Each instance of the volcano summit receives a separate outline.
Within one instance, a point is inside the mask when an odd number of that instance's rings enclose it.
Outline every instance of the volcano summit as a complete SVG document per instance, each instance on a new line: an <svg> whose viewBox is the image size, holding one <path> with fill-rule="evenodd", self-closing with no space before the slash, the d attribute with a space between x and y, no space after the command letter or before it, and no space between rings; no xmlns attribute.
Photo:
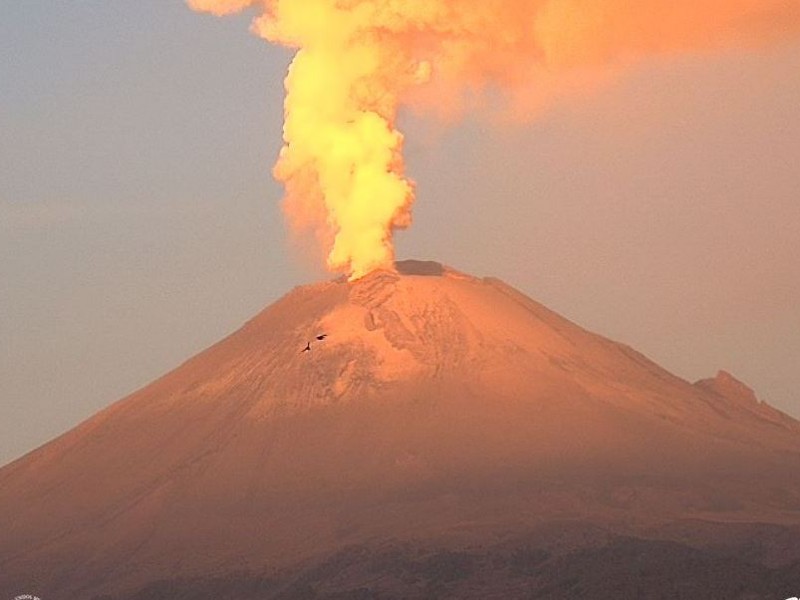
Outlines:
<svg viewBox="0 0 800 600"><path fill-rule="evenodd" d="M145 388L107 408L73 430L0 470L0 596L29 593L48 598L124 600L168 599L447 598L781 598L797 594L800 577L800 423L765 404L727 372L693 385L671 374L630 348L586 331L496 279L471 277L435 263L408 261L353 282L340 280L297 288L222 341Z"/></svg>

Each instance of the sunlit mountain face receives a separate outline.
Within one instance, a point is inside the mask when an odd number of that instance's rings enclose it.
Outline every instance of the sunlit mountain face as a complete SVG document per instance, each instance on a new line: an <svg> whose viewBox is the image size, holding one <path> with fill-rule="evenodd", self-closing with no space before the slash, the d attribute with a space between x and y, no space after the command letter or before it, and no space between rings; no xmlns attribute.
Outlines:
<svg viewBox="0 0 800 600"><path fill-rule="evenodd" d="M43 598L105 599L442 598L784 598L796 594L800 562L800 424L757 399L753 392L726 372L693 385L673 375L629 347L586 331L498 280L474 277L436 263L407 260L354 281L342 279L296 288L225 339L138 392L114 404L66 434L0 470L0 591L35 594Z"/></svg>

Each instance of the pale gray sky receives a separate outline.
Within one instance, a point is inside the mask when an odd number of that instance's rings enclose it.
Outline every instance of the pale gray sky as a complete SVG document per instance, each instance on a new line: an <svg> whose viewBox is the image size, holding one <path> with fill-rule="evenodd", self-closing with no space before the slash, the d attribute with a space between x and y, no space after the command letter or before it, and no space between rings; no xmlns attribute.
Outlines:
<svg viewBox="0 0 800 600"><path fill-rule="evenodd" d="M228 333L294 285L326 277L288 243L279 209L280 190L268 174L280 144L282 78L288 55L246 34L247 18L219 20L191 13L179 0L52 2L29 0L0 7L0 395L0 465L23 454L161 374ZM679 375L692 380L726 368L754 387L761 398L800 417L800 57L799 44L759 52L683 58L643 64L612 86L556 106L531 126L499 128L478 117L448 128L406 116L410 173L419 183L414 226L398 238L401 257L436 259L477 275L495 274L583 326L634 346Z"/></svg>

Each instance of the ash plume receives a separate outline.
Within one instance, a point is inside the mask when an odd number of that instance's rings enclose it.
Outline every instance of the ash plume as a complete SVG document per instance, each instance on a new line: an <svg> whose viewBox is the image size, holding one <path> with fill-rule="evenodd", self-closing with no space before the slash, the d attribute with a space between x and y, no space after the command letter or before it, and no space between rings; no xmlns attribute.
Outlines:
<svg viewBox="0 0 800 600"><path fill-rule="evenodd" d="M402 134L396 126L399 109L409 106L453 118L471 107L466 98L499 89L516 119L533 119L541 107L574 90L596 85L645 57L739 47L753 47L800 35L800 2L789 0L187 0L191 8L221 16L249 9L255 12L252 31L269 42L297 49L286 79L284 142L274 173L286 188L285 211L294 228L313 230L327 253L327 267L356 279L377 268L390 267L394 258L392 232L410 226L415 190L405 171Z"/></svg>

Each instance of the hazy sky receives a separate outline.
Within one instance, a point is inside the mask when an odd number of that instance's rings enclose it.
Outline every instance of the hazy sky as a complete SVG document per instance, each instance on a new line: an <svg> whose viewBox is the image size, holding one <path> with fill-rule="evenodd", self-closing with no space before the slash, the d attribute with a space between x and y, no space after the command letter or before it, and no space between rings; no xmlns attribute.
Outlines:
<svg viewBox="0 0 800 600"><path fill-rule="evenodd" d="M28 0L0 6L0 359L0 464L25 453L171 368L228 333L292 286L327 276L288 242L280 210L281 189L269 177L280 144L282 76L290 55L246 34L247 18L216 19L192 13L178 0L51 2ZM761 398L800 417L800 44L786 44L763 52L689 56L643 63L612 86L555 106L531 126L497 127L478 117L448 128L406 115L410 175L419 183L414 227L397 238L401 257L436 259L477 275L496 275L585 327L629 344L690 381L726 368L755 388Z"/></svg>

